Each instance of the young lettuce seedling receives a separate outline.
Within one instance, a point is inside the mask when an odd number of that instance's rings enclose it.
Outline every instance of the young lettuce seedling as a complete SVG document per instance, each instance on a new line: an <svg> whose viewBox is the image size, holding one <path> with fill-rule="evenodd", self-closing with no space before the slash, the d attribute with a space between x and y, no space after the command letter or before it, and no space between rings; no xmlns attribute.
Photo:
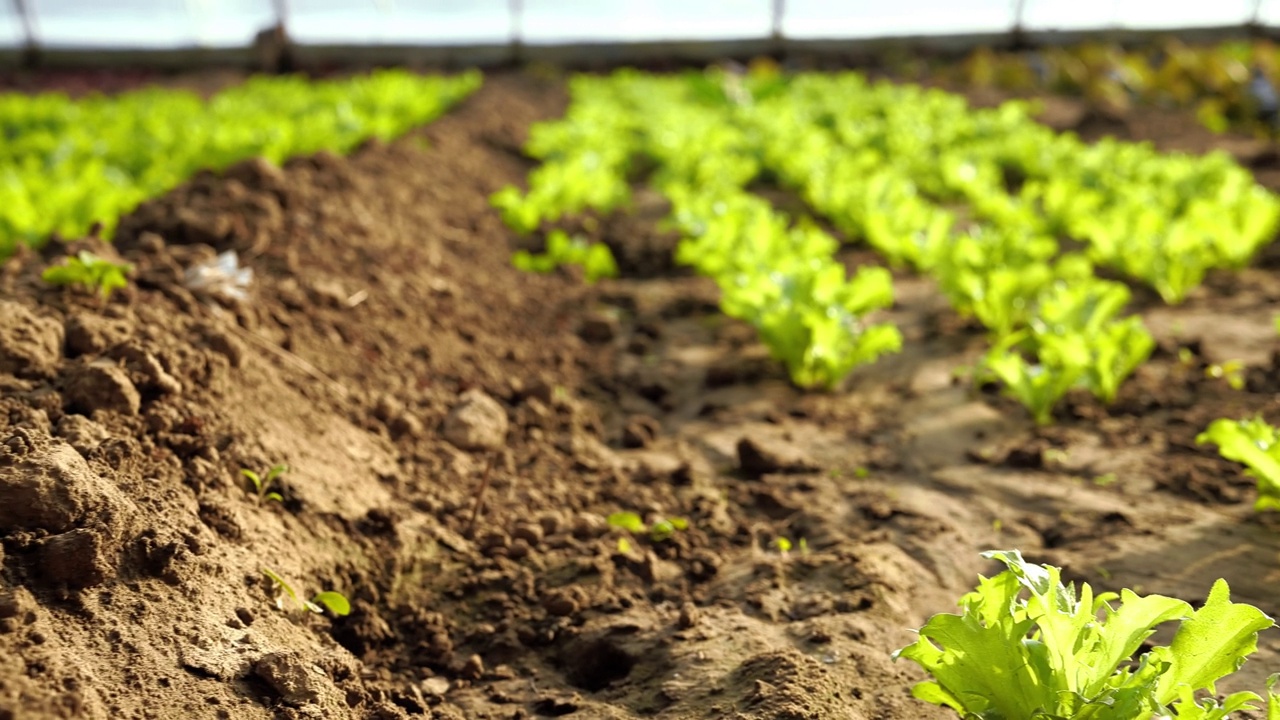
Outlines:
<svg viewBox="0 0 1280 720"><path fill-rule="evenodd" d="M607 519L608 524L636 535L648 534L652 542L663 542L673 537L676 532L687 530L689 525L687 519L681 518L660 518L651 525L646 525L639 514L627 511L612 513ZM628 552L630 547L628 542L627 549L623 550L623 544L620 540L619 547L620 552Z"/></svg>
<svg viewBox="0 0 1280 720"><path fill-rule="evenodd" d="M1089 365L1088 348L1056 336L1046 336L1035 363L1029 362L1016 346L1025 338L1025 333L1015 333L991 350L983 361L984 365L1005 387L1006 393L1015 398L1029 410L1037 424L1046 425L1052 423L1052 410L1059 400L1086 375Z"/></svg>
<svg viewBox="0 0 1280 720"><path fill-rule="evenodd" d="M660 519L650 526L649 531L651 539L655 542L661 542L669 539L678 531L685 531L688 527L688 523L686 519L682 518L672 518L668 519Z"/></svg>
<svg viewBox="0 0 1280 720"><path fill-rule="evenodd" d="M1241 390L1245 387L1244 363L1238 360L1229 360L1220 364L1216 363L1208 365L1205 370L1205 377L1224 380L1232 390Z"/></svg>
<svg viewBox="0 0 1280 720"><path fill-rule="evenodd" d="M1195 438L1198 444L1211 443L1218 445L1220 455L1224 458L1244 464L1248 469L1245 473L1256 478L1258 495L1253 508L1258 511L1280 509L1280 437L1280 432L1260 417L1240 420L1219 419L1212 422L1209 427Z"/></svg>
<svg viewBox="0 0 1280 720"><path fill-rule="evenodd" d="M533 254L526 251L518 251L512 255L512 263L516 268L527 272L548 273L563 265L578 265L583 267L586 282L592 283L601 278L616 277L619 273L616 262L608 246L601 243L590 243L579 237L571 237L562 230L553 230L548 234L546 252L542 254Z"/></svg>
<svg viewBox="0 0 1280 720"><path fill-rule="evenodd" d="M793 549L797 549L801 555L807 555L809 551L807 539L801 537L794 545L789 538L779 536L770 541L769 546L777 550L779 554L785 557L789 555Z"/></svg>
<svg viewBox="0 0 1280 720"><path fill-rule="evenodd" d="M88 251L81 251L76 256L65 258L63 264L47 268L41 276L44 281L53 285L79 285L96 291L104 302L108 299L113 291L127 286L127 273L132 269L131 265L123 263L113 263Z"/></svg>
<svg viewBox="0 0 1280 720"><path fill-rule="evenodd" d="M919 640L893 654L914 661L934 677L912 687L915 698L951 708L968 720L1135 720L1147 718L1221 720L1237 710L1252 709L1261 698L1252 692L1236 692L1217 702L1215 682L1237 670L1247 657L1257 650L1257 634L1276 623L1256 607L1230 602L1228 583L1218 579L1200 610L1181 600L1157 595L1141 597L1129 590L1096 595L1086 582L1077 594L1074 585L1063 585L1058 568L1025 562L1017 550L984 552L983 557L1002 561L1008 569L992 578L980 577L978 587L960 600L963 615L935 614L919 632ZM1170 645L1155 647L1135 660L1131 659L1158 625L1168 622L1180 623Z"/></svg>
<svg viewBox="0 0 1280 720"><path fill-rule="evenodd" d="M350 604L345 596L335 591L325 591L317 593L309 600L304 600L282 576L265 566L262 570L263 574L271 580L281 593L276 599L277 609L286 610L284 601L286 596L291 602L289 610L305 610L320 614L327 608L333 615L341 617L350 614Z"/></svg>
<svg viewBox="0 0 1280 720"><path fill-rule="evenodd" d="M273 486L278 487L278 478L289 469L286 464L278 464L271 467L264 477L250 469L241 469L241 474L250 481L259 501L271 501L282 502L283 498L279 492L272 490Z"/></svg>

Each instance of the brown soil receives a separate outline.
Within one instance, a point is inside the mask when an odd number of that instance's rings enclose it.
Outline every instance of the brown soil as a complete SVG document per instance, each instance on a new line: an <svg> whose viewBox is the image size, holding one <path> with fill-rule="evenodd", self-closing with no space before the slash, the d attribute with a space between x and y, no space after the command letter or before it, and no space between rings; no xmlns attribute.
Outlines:
<svg viewBox="0 0 1280 720"><path fill-rule="evenodd" d="M516 75L492 77L476 96L425 130L389 145L371 144L347 160L321 155L277 168L251 161L146 204L123 222L115 250L136 265L135 284L106 302L39 282L38 273L64 246L11 259L0 274L0 718L536 718L944 719L948 714L909 698L917 668L888 658L930 614L949 610L986 567L977 552L1011 546L1098 585L1202 599L1214 578L1227 577L1235 598L1279 615L1280 534L1274 520L1252 513L1250 480L1193 438L1213 418L1279 410L1271 313L1280 291L1274 259L1241 274L1216 276L1179 309L1140 301L1162 349L1106 410L1084 398L1065 407L1058 426L1037 431L1019 409L952 377L982 351L982 335L954 318L930 281L902 274L891 318L908 338L902 355L857 372L841 393L808 395L792 389L747 328L717 314L710 284L669 271L653 220L661 204L605 225L630 277L587 288L571 275L527 276L508 267L511 238L485 198L529 169L517 151L531 122L556 116L566 103L561 84ZM183 288L183 267L235 248L256 273L250 300L224 308ZM276 609L267 566L308 594L333 587L352 598L354 613L342 619ZM621 510L689 519L690 528L661 543L634 537L625 553L604 517ZM1149 123L1138 117L1113 119L1121 131L1171 147L1203 141L1190 123ZM1261 651L1224 690L1257 689L1280 662L1280 632L1264 633ZM288 462L280 503L255 501L237 471ZM1251 364L1244 392L1203 376L1204 363L1237 358ZM808 551L777 552L776 538L804 539ZM1183 345L1198 352L1190 366L1176 356Z"/></svg>

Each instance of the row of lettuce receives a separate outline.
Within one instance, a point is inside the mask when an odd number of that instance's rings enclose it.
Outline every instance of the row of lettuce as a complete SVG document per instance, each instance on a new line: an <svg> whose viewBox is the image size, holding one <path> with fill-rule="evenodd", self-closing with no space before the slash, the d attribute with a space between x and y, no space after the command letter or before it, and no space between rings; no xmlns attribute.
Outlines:
<svg viewBox="0 0 1280 720"><path fill-rule="evenodd" d="M1280 80L1280 53L1271 39L1235 40L1209 45L1190 45L1173 36L1150 44L1126 47L1116 43L1087 42L1079 45L1025 50L976 49L960 62L904 58L892 65L897 76L978 88L992 88L1019 93L1048 92L1078 96L1104 111L1121 111L1136 105L1192 109L1202 125L1219 133L1229 129L1269 136L1276 132L1280 105L1275 84Z"/></svg>
<svg viewBox="0 0 1280 720"><path fill-rule="evenodd" d="M275 162L324 150L345 154L369 138L391 139L435 118L481 85L478 71L448 77L420 75L401 70L383 70L364 75L315 81L299 76L253 78L205 98L191 92L153 87L112 96L71 97L55 93L38 95L0 94L0 259L10 254L19 242L39 247L53 233L75 238L101 222L108 237L118 218L143 200L168 191L202 169L219 170L249 157L264 157Z"/></svg>
<svg viewBox="0 0 1280 720"><path fill-rule="evenodd" d="M748 190L748 185L764 171L747 105L704 102L695 85L684 79L623 72L608 78L579 77L572 82L573 102L563 120L534 126L526 150L544 163L530 174L527 195L508 187L493 198L508 223L520 232L533 232L543 223L586 210L607 211L626 205L630 198L629 176L639 162L653 163L652 184L673 203L671 221L684 236L676 259L718 282L724 313L755 325L766 344L801 386L833 386L856 366L901 347L901 334L891 325L864 323L867 313L893 303L891 276L882 268L863 268L851 279L835 256L839 242L812 222L791 218Z"/></svg>
<svg viewBox="0 0 1280 720"><path fill-rule="evenodd" d="M1200 157L1157 153L1150 145L1106 141L1091 145L1033 122L1031 105L1014 102L991 109L972 109L959 96L913 86L869 82L857 74L696 73L659 77L623 70L608 77L578 76L571 85L573 102L563 119L535 126L525 150L543 162L529 177L527 193L509 186L492 198L512 229L530 234L583 211L608 212L628 205L632 182L642 170L673 206L669 222L683 234L677 259L718 282L725 313L749 321L799 386L832 387L855 367L900 348L902 338L893 326L868 322L868 315L893 303L891 276L881 268L862 267L851 278L836 257L839 242L808 217L788 217L752 191L756 183L774 182L799 194L808 207L849 238L865 240L895 265L933 276L958 312L988 327L993 345L981 365L1042 423L1069 389L1084 385L1103 402L1112 402L1122 381L1148 357L1155 344L1138 317L1123 315L1131 294L1126 284L1098 277L1097 268L1151 286L1169 303L1182 302L1212 268L1241 268L1276 234L1280 202L1223 153Z"/></svg>

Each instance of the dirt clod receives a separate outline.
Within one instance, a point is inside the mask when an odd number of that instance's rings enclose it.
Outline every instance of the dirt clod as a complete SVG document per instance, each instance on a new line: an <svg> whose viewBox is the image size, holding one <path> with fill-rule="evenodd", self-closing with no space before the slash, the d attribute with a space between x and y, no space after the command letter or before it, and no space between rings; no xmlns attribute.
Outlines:
<svg viewBox="0 0 1280 720"><path fill-rule="evenodd" d="M76 414L67 414L60 419L56 427L56 434L83 455L87 454L99 446L103 442L111 437L110 432L100 424L82 415Z"/></svg>
<svg viewBox="0 0 1280 720"><path fill-rule="evenodd" d="M505 441L508 427L507 411L496 400L478 389L466 391L444 421L443 432L445 439L464 450L492 450L501 447Z"/></svg>
<svg viewBox="0 0 1280 720"><path fill-rule="evenodd" d="M109 360L99 360L79 365L69 372L64 391L66 399L73 409L88 413L98 410L117 412L126 415L137 415L141 406L141 395L124 368Z"/></svg>
<svg viewBox="0 0 1280 720"><path fill-rule="evenodd" d="M69 316L65 324L65 339L67 355L73 357L100 353L127 339L130 329L126 321L89 313L76 313Z"/></svg>
<svg viewBox="0 0 1280 720"><path fill-rule="evenodd" d="M639 448L646 447L660 435L662 430L659 422L650 416L642 415L638 415L630 417L623 429L622 438L622 445L626 448Z"/></svg>
<svg viewBox="0 0 1280 720"><path fill-rule="evenodd" d="M37 608L36 601L28 589L20 587L0 589L0 620L15 618L21 619L25 623L29 614L33 619Z"/></svg>
<svg viewBox="0 0 1280 720"><path fill-rule="evenodd" d="M537 547L543 540L544 530L540 525L527 522L519 522L512 529L512 537L523 541L531 547Z"/></svg>
<svg viewBox="0 0 1280 720"><path fill-rule="evenodd" d="M11 452L0 452L0 527L11 528L39 529L59 534L92 521L110 522L121 526L131 516L132 504L115 486L90 469L81 455L67 443L36 431L18 429L4 444ZM22 452L13 453L14 447L21 448Z"/></svg>
<svg viewBox="0 0 1280 720"><path fill-rule="evenodd" d="M86 588L99 585L115 575L120 547L104 529L79 528L44 539L39 546L39 572L50 583L76 588Z"/></svg>
<svg viewBox="0 0 1280 720"><path fill-rule="evenodd" d="M545 597L542 602L543 607L553 616L565 617L577 613L581 605L583 599L581 590L574 589L558 590L553 592Z"/></svg>
<svg viewBox="0 0 1280 720"><path fill-rule="evenodd" d="M4 300L0 304L0 372L21 376L50 376L61 359L64 332L62 324L50 318L38 316L25 306L17 302Z"/></svg>
<svg viewBox="0 0 1280 720"><path fill-rule="evenodd" d="M459 671L459 675L464 678L470 680L479 680L484 674L485 668L483 660L479 655L472 654L465 661Z"/></svg>
<svg viewBox="0 0 1280 720"><path fill-rule="evenodd" d="M393 437L398 439L408 437L410 438L422 435L425 429L423 422L416 416L407 412L403 412L391 418L388 427Z"/></svg>
<svg viewBox="0 0 1280 720"><path fill-rule="evenodd" d="M446 695L449 690L450 686L448 679L436 676L424 679L421 684L421 689L424 695L431 697L442 697Z"/></svg>
<svg viewBox="0 0 1280 720"><path fill-rule="evenodd" d="M681 606L677 624L678 628L683 629L690 629L697 625L700 618L700 613L696 605L690 603L686 603Z"/></svg>
<svg viewBox="0 0 1280 720"><path fill-rule="evenodd" d="M602 345L610 342L616 337L618 330L618 321L613 315L601 312L595 312L584 319L579 328L579 335L590 344Z"/></svg>
<svg viewBox="0 0 1280 720"><path fill-rule="evenodd" d="M739 440L737 447L739 466L748 477L758 478L768 474L781 473L799 473L812 472L819 469L819 465L806 455L800 447L784 440L757 435L748 435Z"/></svg>
<svg viewBox="0 0 1280 720"><path fill-rule="evenodd" d="M294 652L285 651L267 654L254 664L254 673L265 681L273 688L283 701L291 705L298 706L322 702L326 697L336 691L328 677L317 667Z"/></svg>
<svg viewBox="0 0 1280 720"><path fill-rule="evenodd" d="M608 532L609 527L606 518L596 513L582 512L575 518L573 529L574 536L580 539L589 539L599 537Z"/></svg>

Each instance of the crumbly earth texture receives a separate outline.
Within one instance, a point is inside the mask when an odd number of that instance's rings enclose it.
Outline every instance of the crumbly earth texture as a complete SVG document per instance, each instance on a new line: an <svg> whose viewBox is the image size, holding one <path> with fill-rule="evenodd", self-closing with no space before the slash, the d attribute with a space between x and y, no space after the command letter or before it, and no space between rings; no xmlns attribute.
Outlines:
<svg viewBox="0 0 1280 720"><path fill-rule="evenodd" d="M1251 511L1252 481L1193 438L1214 418L1280 411L1272 313L1280 294L1280 254L1269 252L1246 272L1216 275L1183 306L1169 309L1141 290L1134 301L1161 344L1110 409L1073 397L1050 429L1035 429L1020 408L954 375L983 351L983 332L955 317L929 280L899 273L897 306L884 314L907 335L903 354L858 371L839 393L797 392L746 327L717 314L714 287L671 267L661 200L641 191L631 214L599 219L597 230L620 258L625 277L588 287L571 272L528 276L509 267L513 239L485 199L532 167L518 152L531 123L564 111L564 83L544 75L501 75L434 125L390 144L371 143L346 160L323 154L276 167L253 161L195 179L127 216L112 247L88 238L17 255L0 270L0 718L661 718L926 720L950 715L909 697L919 669L889 657L930 614L948 611L988 567L978 552L1013 547L1104 589L1127 587L1200 601L1217 576L1230 581L1234 598L1279 615L1280 526ZM1271 184L1280 177L1275 158L1246 139L1213 139L1184 117L1138 111L1103 121L1068 102L1045 121L1195 150L1228 146ZM134 264L131 285L108 300L39 282L40 270L70 250L87 247ZM184 269L232 249L255 273L246 299L219 300L184 287ZM1222 690L1261 689L1280 658L1280 631L1268 631L1255 658ZM304 611L262 571L278 573L302 599L331 588L349 596L353 612L342 619ZM689 522L662 541L610 527L606 516L621 511ZM281 464L280 502L258 498L239 473ZM1207 364L1236 358L1249 364L1243 391L1204 375ZM879 262L856 247L845 256L851 265Z"/></svg>

